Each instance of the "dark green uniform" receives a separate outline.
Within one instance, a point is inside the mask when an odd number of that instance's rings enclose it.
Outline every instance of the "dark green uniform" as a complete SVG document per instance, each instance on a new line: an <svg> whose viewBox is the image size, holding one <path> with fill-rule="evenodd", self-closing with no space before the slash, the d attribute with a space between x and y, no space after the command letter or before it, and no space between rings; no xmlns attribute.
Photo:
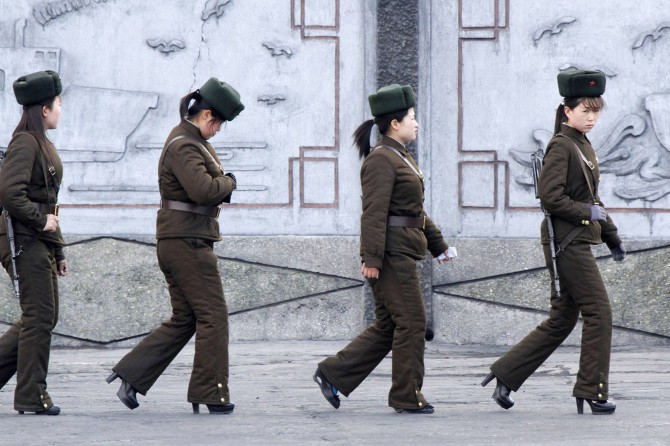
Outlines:
<svg viewBox="0 0 670 446"><path fill-rule="evenodd" d="M330 357L319 363L319 368L328 380L347 397L364 380L389 352L393 350L392 363L392 384L388 400L390 407L406 409L420 409L427 404L421 391L424 374L424 356L426 320L420 284L415 261L423 259L427 247L434 256L438 256L448 248L439 230L427 216L423 208L423 181L397 154L385 146L393 147L415 166L414 160L403 145L391 138L384 136L381 142L364 161L361 171L361 180L363 199L363 211L361 219L361 257L366 266L380 269L379 279L368 279L374 294L376 321L335 356ZM386 225L389 216L425 217L425 229Z"/></svg>
<svg viewBox="0 0 670 446"><path fill-rule="evenodd" d="M228 314L216 256L213 251L213 242L220 240L219 227L216 217L172 209L159 209L157 220L157 252L159 264L168 284L173 312L171 318L154 330L118 363L113 370L140 393L145 394L194 334L196 334L194 362L188 392L188 402L221 405L230 401L228 382L229 371L228 356ZM201 136L198 127L184 119L168 136L167 143L179 136L183 136L164 151L164 157L159 168L160 191L162 199L213 207L218 205L236 188L234 179L224 175L214 148Z"/></svg>
<svg viewBox="0 0 670 446"><path fill-rule="evenodd" d="M59 228L56 232L41 232L47 222L47 213L54 213L53 208L37 207L33 204L57 204L57 194L48 171L48 165L54 165L58 185L62 177L62 163L55 148L48 141L44 148L50 154L46 158L35 137L27 133L19 133L10 142L0 177L0 201L11 216L15 234L15 244L20 253L17 259L17 270L19 277L21 319L13 324L0 338L0 389L4 386L16 372L17 378L14 403L15 410L34 412L44 410L54 405L47 391L47 377L52 331L58 320L58 301L57 262L65 259L62 248L64 244ZM0 219L0 260L9 274L13 275L11 254L4 217Z"/></svg>
<svg viewBox="0 0 670 446"><path fill-rule="evenodd" d="M584 321L582 334L580 365L572 396L594 400L607 400L609 394L608 383L611 343L612 317L609 299L594 257L591 251L591 245L605 242L610 248L617 248L621 243L616 227L608 215L607 221L590 221L593 190L597 204L602 204L597 194L599 172L596 155L587 137L573 128L562 124L562 134L568 137L555 136L548 145L538 184L539 193L543 204L552 216L556 241L560 242L576 227L582 227L581 231L557 258L557 265L561 294L558 298L552 286L550 317L492 365L491 369L497 378L516 392L526 380L570 334L577 322L580 311ZM547 268L552 271L547 229L545 221L542 226L542 241ZM583 162L573 143L594 167L592 173L587 166L589 177L585 177L581 166Z"/></svg>

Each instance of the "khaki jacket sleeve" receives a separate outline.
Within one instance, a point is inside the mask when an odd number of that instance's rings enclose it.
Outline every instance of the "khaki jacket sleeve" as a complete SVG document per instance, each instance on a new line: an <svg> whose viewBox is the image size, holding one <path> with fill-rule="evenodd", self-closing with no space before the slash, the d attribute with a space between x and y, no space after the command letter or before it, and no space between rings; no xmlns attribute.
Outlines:
<svg viewBox="0 0 670 446"><path fill-rule="evenodd" d="M165 157L169 157L172 171L190 199L195 203L199 205L210 206L216 206L222 203L223 199L232 193L236 188L235 181L231 178L222 174L220 175L212 175L207 169L201 148L191 144L185 144L177 150L169 150Z"/></svg>
<svg viewBox="0 0 670 446"><path fill-rule="evenodd" d="M543 162L543 166L538 181L538 191L542 203L549 212L551 214L576 225L580 225L583 220L590 220L590 205L575 201L569 196L565 192L569 166L571 149L562 142L557 142L555 138L550 143L547 148Z"/></svg>
<svg viewBox="0 0 670 446"><path fill-rule="evenodd" d="M361 222L361 252L362 260L366 266L381 269L384 255L388 212L395 181L395 168L386 157L370 155L366 160L361 170L361 183L363 199Z"/></svg>
<svg viewBox="0 0 670 446"><path fill-rule="evenodd" d="M38 147L35 139L31 135L24 134L16 136L9 146L0 174L0 202L13 218L18 220L24 225L39 232L46 226L47 216L38 212L28 198L27 192L31 179L34 164L37 159L37 153Z"/></svg>
<svg viewBox="0 0 670 446"><path fill-rule="evenodd" d="M432 221L424 211L425 221L425 225L424 234L425 234L428 246L428 249L434 257L437 257L448 249L448 245L444 239L440 230Z"/></svg>

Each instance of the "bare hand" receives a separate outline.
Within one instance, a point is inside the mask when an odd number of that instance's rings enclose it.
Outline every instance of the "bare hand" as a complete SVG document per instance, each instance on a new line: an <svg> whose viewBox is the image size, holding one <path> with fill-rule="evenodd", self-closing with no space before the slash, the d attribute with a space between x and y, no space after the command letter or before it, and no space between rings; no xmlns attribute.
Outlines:
<svg viewBox="0 0 670 446"><path fill-rule="evenodd" d="M57 216L52 214L47 214L47 221L45 226L43 229L44 232L53 232L57 231L58 227L58 221L59 221Z"/></svg>
<svg viewBox="0 0 670 446"><path fill-rule="evenodd" d="M372 279L378 279L379 277L380 270L378 268L372 267L367 267L363 262L361 269L361 273L365 278Z"/></svg>
<svg viewBox="0 0 670 446"><path fill-rule="evenodd" d="M447 250L444 253L437 257L437 260L438 264L444 264L448 262L449 262L450 258Z"/></svg>
<svg viewBox="0 0 670 446"><path fill-rule="evenodd" d="M60 276L67 276L69 271L67 260L64 259L58 262L57 263L57 274Z"/></svg>

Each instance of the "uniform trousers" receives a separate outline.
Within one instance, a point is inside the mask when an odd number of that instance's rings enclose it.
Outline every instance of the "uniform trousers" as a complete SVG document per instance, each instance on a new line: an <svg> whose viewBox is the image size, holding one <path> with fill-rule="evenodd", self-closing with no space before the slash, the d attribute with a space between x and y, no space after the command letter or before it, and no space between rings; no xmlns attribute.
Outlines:
<svg viewBox="0 0 670 446"><path fill-rule="evenodd" d="M612 314L609 299L595 259L591 251L591 245L583 242L572 242L557 258L557 267L560 284L561 296L557 297L552 285L551 305L550 316L520 342L494 363L490 368L496 377L516 392L521 386L568 336L576 325L580 312L583 319L579 368L572 396L595 400L607 400L609 391L608 386L611 346L612 324ZM551 275L553 276L549 246L544 247L545 259Z"/></svg>
<svg viewBox="0 0 670 446"><path fill-rule="evenodd" d="M213 242L190 238L158 239L157 250L159 265L168 284L172 308L172 317L155 329L124 357L113 369L123 379L127 381L140 393L145 395L155 382L195 333L195 353L187 397L190 403L221 404L230 402L228 383L229 373L228 347L229 341L228 312L218 267L218 260L213 251Z"/></svg>
<svg viewBox="0 0 670 446"><path fill-rule="evenodd" d="M392 350L392 384L388 398L388 405L395 408L414 409L425 406L426 401L421 392L424 374L424 358L426 319L422 295L415 260L405 255L386 252L384 257L379 279L368 279L373 291L376 321L334 356L326 358L318 366L327 379L344 395L348 397L376 367Z"/></svg>
<svg viewBox="0 0 670 446"><path fill-rule="evenodd" d="M23 247L16 261L19 281L21 317L0 338L0 389L4 386L16 372L16 386L14 396L14 409L33 412L44 410L54 405L47 391L47 378L52 332L58 320L58 294L57 273L54 246L31 237L17 235L15 239L17 250ZM13 277L11 253L7 237L4 235L0 237L0 259L7 272Z"/></svg>

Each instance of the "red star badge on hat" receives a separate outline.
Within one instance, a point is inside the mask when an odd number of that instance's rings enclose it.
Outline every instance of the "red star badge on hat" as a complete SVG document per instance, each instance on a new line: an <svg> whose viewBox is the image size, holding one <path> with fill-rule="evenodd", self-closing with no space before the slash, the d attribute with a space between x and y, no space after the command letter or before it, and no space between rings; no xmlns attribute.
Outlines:
<svg viewBox="0 0 670 446"><path fill-rule="evenodd" d="M595 80L591 80L589 83L590 88L591 87L595 87L597 83Z"/></svg>

